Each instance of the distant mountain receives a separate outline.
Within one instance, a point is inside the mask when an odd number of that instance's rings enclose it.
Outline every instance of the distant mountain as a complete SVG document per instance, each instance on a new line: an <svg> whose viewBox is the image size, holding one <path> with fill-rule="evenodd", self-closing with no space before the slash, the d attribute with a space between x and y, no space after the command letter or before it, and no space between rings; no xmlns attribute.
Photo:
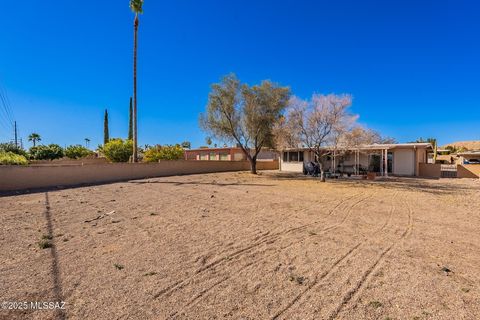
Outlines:
<svg viewBox="0 0 480 320"><path fill-rule="evenodd" d="M480 150L480 141L478 140L476 141L462 141L454 142L447 144L444 145L440 148L444 148L448 146L454 146L457 148L464 148L470 150Z"/></svg>

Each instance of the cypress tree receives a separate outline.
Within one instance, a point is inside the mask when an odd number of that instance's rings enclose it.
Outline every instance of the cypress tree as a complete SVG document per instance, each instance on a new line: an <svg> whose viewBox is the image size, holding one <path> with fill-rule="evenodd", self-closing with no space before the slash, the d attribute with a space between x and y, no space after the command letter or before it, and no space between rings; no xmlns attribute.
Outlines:
<svg viewBox="0 0 480 320"><path fill-rule="evenodd" d="M108 113L107 109L105 109L104 120L104 145L109 142L109 132L108 117Z"/></svg>
<svg viewBox="0 0 480 320"><path fill-rule="evenodd" d="M133 138L133 120L132 118L133 114L132 97L130 97L129 114L129 127L128 136L128 140L132 140Z"/></svg>

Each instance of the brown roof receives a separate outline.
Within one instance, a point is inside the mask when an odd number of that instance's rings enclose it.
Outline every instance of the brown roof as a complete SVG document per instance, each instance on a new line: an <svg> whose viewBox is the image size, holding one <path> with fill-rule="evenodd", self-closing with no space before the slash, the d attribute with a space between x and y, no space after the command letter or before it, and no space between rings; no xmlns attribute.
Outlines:
<svg viewBox="0 0 480 320"><path fill-rule="evenodd" d="M463 148L471 150L480 150L480 141L478 140L473 140L471 141L459 141L447 144L443 146L442 147L442 148L446 148L448 146L454 146L457 148Z"/></svg>
<svg viewBox="0 0 480 320"><path fill-rule="evenodd" d="M432 145L429 143L401 143L399 144L380 144L362 145L357 147L353 146L344 148L350 150L379 150L392 149L413 148L432 149ZM308 148L286 148L285 151L299 150L299 151L303 150L305 151L310 149ZM321 148L327 150L331 150L333 147L325 147ZM342 149L342 147L337 147L337 149Z"/></svg>

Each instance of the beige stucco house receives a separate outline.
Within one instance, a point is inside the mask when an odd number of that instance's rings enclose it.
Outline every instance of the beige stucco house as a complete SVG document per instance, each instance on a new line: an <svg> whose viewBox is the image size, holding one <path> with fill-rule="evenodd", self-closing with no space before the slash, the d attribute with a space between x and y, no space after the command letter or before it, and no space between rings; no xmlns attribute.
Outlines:
<svg viewBox="0 0 480 320"><path fill-rule="evenodd" d="M220 148L210 148L188 149L184 152L185 156L185 160L204 160L231 161L244 161L248 159L240 147L222 147ZM258 153L257 159L259 161L273 161L278 159L278 154L276 151L265 148Z"/></svg>
<svg viewBox="0 0 480 320"><path fill-rule="evenodd" d="M478 151L466 151L457 153L458 159L457 163L460 164L480 164L480 150L476 150Z"/></svg>
<svg viewBox="0 0 480 320"><path fill-rule="evenodd" d="M432 152L432 145L429 143L405 143L403 144L378 144L359 146L358 148L338 149L336 151L329 148L324 148L325 151L330 151L329 155L323 158L324 170L331 173L360 174L366 172L375 172L381 175L410 176L419 176L419 164L428 162L428 153ZM315 157L314 153L307 148L292 148L281 151L279 167L281 171L292 172L303 172L304 163L314 161Z"/></svg>

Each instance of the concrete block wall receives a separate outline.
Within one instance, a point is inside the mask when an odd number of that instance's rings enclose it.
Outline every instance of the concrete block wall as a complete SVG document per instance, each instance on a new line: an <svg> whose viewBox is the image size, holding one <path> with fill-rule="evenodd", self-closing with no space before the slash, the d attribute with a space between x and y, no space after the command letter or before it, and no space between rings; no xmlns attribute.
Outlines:
<svg viewBox="0 0 480 320"><path fill-rule="evenodd" d="M250 165L248 161L189 161L181 160L179 161L162 161L158 163L106 163L96 164L74 165L10 166L0 166L0 191L6 191L27 190L63 186L75 186L85 184L96 184L145 178L191 174L237 171L246 171L250 169ZM274 170L278 169L278 161L263 162L257 162L257 170Z"/></svg>

